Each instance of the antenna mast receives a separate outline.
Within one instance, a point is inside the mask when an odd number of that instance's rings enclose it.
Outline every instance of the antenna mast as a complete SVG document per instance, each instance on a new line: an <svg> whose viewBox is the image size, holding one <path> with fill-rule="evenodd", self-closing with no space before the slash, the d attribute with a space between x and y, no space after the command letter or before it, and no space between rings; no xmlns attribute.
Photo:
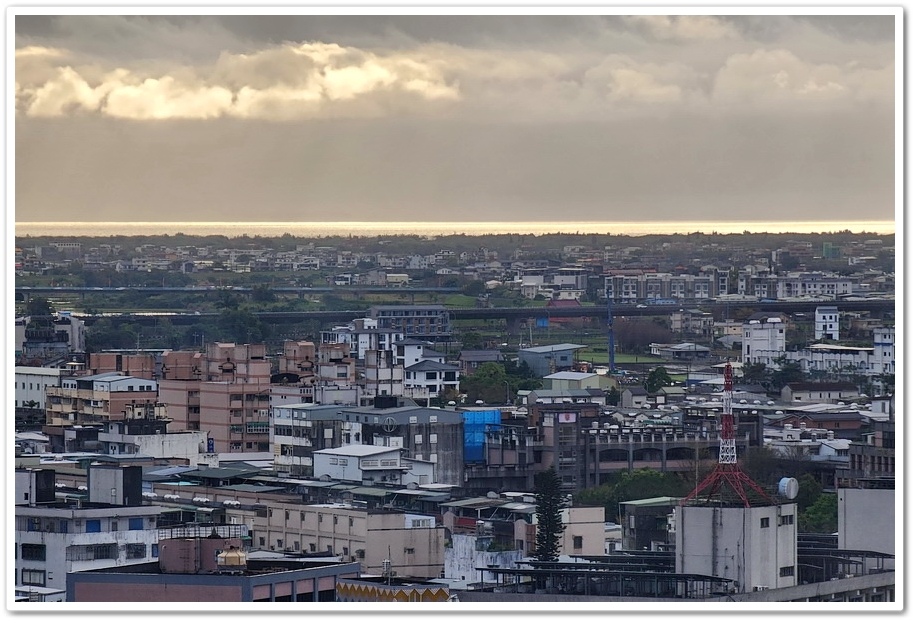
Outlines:
<svg viewBox="0 0 916 623"><path fill-rule="evenodd" d="M720 444L718 462L715 469L689 494L681 502L681 507L692 501L698 501L705 494L704 502L734 503L739 502L746 507L751 507L754 493L763 504L775 504L774 500L755 482L741 470L737 463L736 436L736 421L732 409L733 373L731 364L727 361L724 372L723 413L721 414L719 438ZM737 495L737 499L728 491Z"/></svg>

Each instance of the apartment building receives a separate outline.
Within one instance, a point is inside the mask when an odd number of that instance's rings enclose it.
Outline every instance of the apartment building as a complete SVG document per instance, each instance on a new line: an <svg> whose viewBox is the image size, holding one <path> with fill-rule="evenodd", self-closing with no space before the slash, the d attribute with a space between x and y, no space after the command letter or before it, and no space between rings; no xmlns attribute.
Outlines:
<svg viewBox="0 0 916 623"><path fill-rule="evenodd" d="M374 407L343 406L306 404L276 406L272 413L271 442L275 455L275 466L278 471L297 476L314 477L313 455L315 451L352 444L365 444L403 449L406 456L419 461L428 461L435 465L435 483L461 485L463 479L464 455L463 419L457 412L443 409L395 405L404 404L404 400L393 397L378 397Z"/></svg>
<svg viewBox="0 0 916 623"><path fill-rule="evenodd" d="M770 367L776 367L775 360L785 354L786 324L780 316L773 316L764 318L749 320L744 323L743 330L742 353L742 364L762 363Z"/></svg>
<svg viewBox="0 0 916 623"><path fill-rule="evenodd" d="M132 407L139 405L156 405L158 401L158 383L153 380L123 375L115 372L92 375L61 378L60 387L46 386L46 427L62 427L92 424L101 424L111 420L124 420L132 416Z"/></svg>
<svg viewBox="0 0 916 623"><path fill-rule="evenodd" d="M405 338L404 332L394 329L379 328L377 319L369 318L356 319L344 326L340 326L321 332L321 343L334 343L349 344L350 352L356 359L361 361L365 360L367 350L393 350L395 343Z"/></svg>
<svg viewBox="0 0 916 623"><path fill-rule="evenodd" d="M16 496L14 527L15 567L15 583L17 592L27 592L32 588L66 590L68 573L116 565L151 562L158 556L157 519L162 509L154 505L143 505L140 496L139 466L132 473L91 467L89 474L89 500L57 499L55 492L55 478L53 470L20 469L15 472Z"/></svg>
<svg viewBox="0 0 916 623"><path fill-rule="evenodd" d="M370 318L376 320L379 328L392 329L404 334L405 338L413 338L434 341L443 341L449 339L451 335L451 325L448 311L443 305L382 305L370 307Z"/></svg>
<svg viewBox="0 0 916 623"><path fill-rule="evenodd" d="M160 383L160 401L165 405L175 430L204 431L208 433L208 452L263 452L269 450L270 364L266 357L266 345L260 344L209 343L205 354L167 351L163 356L163 377Z"/></svg>
<svg viewBox="0 0 916 623"><path fill-rule="evenodd" d="M51 368L28 366L16 366L14 373L14 404L15 408L26 407L45 410L46 406L46 393L48 388L55 388L60 386L62 376L66 372L59 368Z"/></svg>

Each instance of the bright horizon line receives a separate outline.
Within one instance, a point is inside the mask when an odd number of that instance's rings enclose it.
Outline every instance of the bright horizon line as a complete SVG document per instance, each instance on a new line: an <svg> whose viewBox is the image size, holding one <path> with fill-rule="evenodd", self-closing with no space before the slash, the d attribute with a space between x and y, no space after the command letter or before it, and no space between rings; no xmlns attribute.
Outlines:
<svg viewBox="0 0 916 623"><path fill-rule="evenodd" d="M87 220L73 221L51 220L27 221L15 221L16 225L59 224L124 223L129 224L171 224L182 223L195 224L199 223L208 224L257 223L274 224L370 223L375 224L406 223L432 223L436 224L483 223L554 223L571 222L547 219L503 220L498 219L454 221L456 220L428 221L406 220L405 221L352 219L327 221L293 220L271 221L241 220L230 221L218 220L202 220L198 221L184 220L139 221ZM650 219L646 220L577 220L572 223L602 224L607 223L698 223L711 224L720 223L739 224L744 222L751 223L838 223L833 220L803 219L744 219L731 221L719 219L703 220ZM841 223L893 223L897 219L862 219L860 220L845 220Z"/></svg>

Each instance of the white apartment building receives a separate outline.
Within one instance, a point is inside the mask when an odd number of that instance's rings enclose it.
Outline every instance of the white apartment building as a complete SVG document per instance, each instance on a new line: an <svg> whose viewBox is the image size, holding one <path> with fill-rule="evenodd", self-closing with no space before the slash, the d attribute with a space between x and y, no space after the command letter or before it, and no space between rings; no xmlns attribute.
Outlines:
<svg viewBox="0 0 916 623"><path fill-rule="evenodd" d="M776 367L775 360L785 354L785 324L780 317L772 317L761 320L751 320L743 325L742 364L757 363L763 363L769 367Z"/></svg>
<svg viewBox="0 0 916 623"><path fill-rule="evenodd" d="M840 317L838 308L835 306L818 306L815 311L814 334L815 340L827 339L834 340L839 340Z"/></svg>
<svg viewBox="0 0 916 623"><path fill-rule="evenodd" d="M52 368L25 366L16 366L14 380L14 407L31 407L44 410L46 406L46 388L51 387L60 387L61 378L63 370L56 368Z"/></svg>
<svg viewBox="0 0 916 623"><path fill-rule="evenodd" d="M829 372L846 371L873 377L878 375L895 373L895 327L882 327L874 330L873 347L846 346L827 344L814 344L803 350L784 352L787 361L798 362L804 372L820 371Z"/></svg>
<svg viewBox="0 0 916 623"><path fill-rule="evenodd" d="M15 563L15 583L17 592L28 592L31 587L66 591L66 579L69 572L82 571L119 565L152 562L158 558L158 542L157 521L162 507L145 505L125 506L98 502L56 501L54 475L52 470L16 470L16 498L14 531ZM107 491L108 480L101 478Z"/></svg>
<svg viewBox="0 0 916 623"><path fill-rule="evenodd" d="M321 343L328 343L349 344L351 356L355 354L357 359L365 360L367 350L393 350L395 343L404 339L404 332L394 329L379 328L377 319L367 318L356 319L344 326L338 326L326 331L321 331Z"/></svg>

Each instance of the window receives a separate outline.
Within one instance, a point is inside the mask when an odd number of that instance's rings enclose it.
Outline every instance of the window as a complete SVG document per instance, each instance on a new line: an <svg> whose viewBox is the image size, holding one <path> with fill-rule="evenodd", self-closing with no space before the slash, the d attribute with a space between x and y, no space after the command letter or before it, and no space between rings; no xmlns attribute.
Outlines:
<svg viewBox="0 0 916 623"><path fill-rule="evenodd" d="M151 544L151 549L150 553L151 557L156 558L158 558L159 554L159 549L158 544Z"/></svg>
<svg viewBox="0 0 916 623"><path fill-rule="evenodd" d="M779 526L790 525L794 525L794 515L784 515L779 518Z"/></svg>
<svg viewBox="0 0 916 623"><path fill-rule="evenodd" d="M86 522L86 533L97 533L101 532L101 521L98 519L87 519Z"/></svg>
<svg viewBox="0 0 916 623"><path fill-rule="evenodd" d="M143 530L143 518L139 517L134 518L128 518L128 530Z"/></svg>
<svg viewBox="0 0 916 623"><path fill-rule="evenodd" d="M23 560L27 560L42 561L46 560L46 545L42 544L22 544L21 549L21 556Z"/></svg>
<svg viewBox="0 0 916 623"><path fill-rule="evenodd" d="M117 544L98 544L96 545L89 545L85 547L85 552L87 555L86 560L115 559L117 558Z"/></svg>
<svg viewBox="0 0 916 623"><path fill-rule="evenodd" d="M415 553L415 549L413 548L405 548L404 551L405 554L413 554Z"/></svg>
<svg viewBox="0 0 916 623"><path fill-rule="evenodd" d="M140 543L128 543L126 549L126 559L141 559L146 557L146 544Z"/></svg>
<svg viewBox="0 0 916 623"><path fill-rule="evenodd" d="M31 586L45 586L45 570L29 569L23 569L21 576L21 584Z"/></svg>
<svg viewBox="0 0 916 623"><path fill-rule="evenodd" d="M111 520L110 530L114 532L114 531L118 531L118 522L115 518Z"/></svg>
<svg viewBox="0 0 916 623"><path fill-rule="evenodd" d="M781 567L779 571L779 577L792 577L795 575L794 570L794 566L788 566L786 567Z"/></svg>
<svg viewBox="0 0 916 623"><path fill-rule="evenodd" d="M573 548L576 549L581 549L583 546L583 537L581 536L574 536L573 539Z"/></svg>
<svg viewBox="0 0 916 623"><path fill-rule="evenodd" d="M769 517L765 517L760 519L760 528L768 528L769 526Z"/></svg>

